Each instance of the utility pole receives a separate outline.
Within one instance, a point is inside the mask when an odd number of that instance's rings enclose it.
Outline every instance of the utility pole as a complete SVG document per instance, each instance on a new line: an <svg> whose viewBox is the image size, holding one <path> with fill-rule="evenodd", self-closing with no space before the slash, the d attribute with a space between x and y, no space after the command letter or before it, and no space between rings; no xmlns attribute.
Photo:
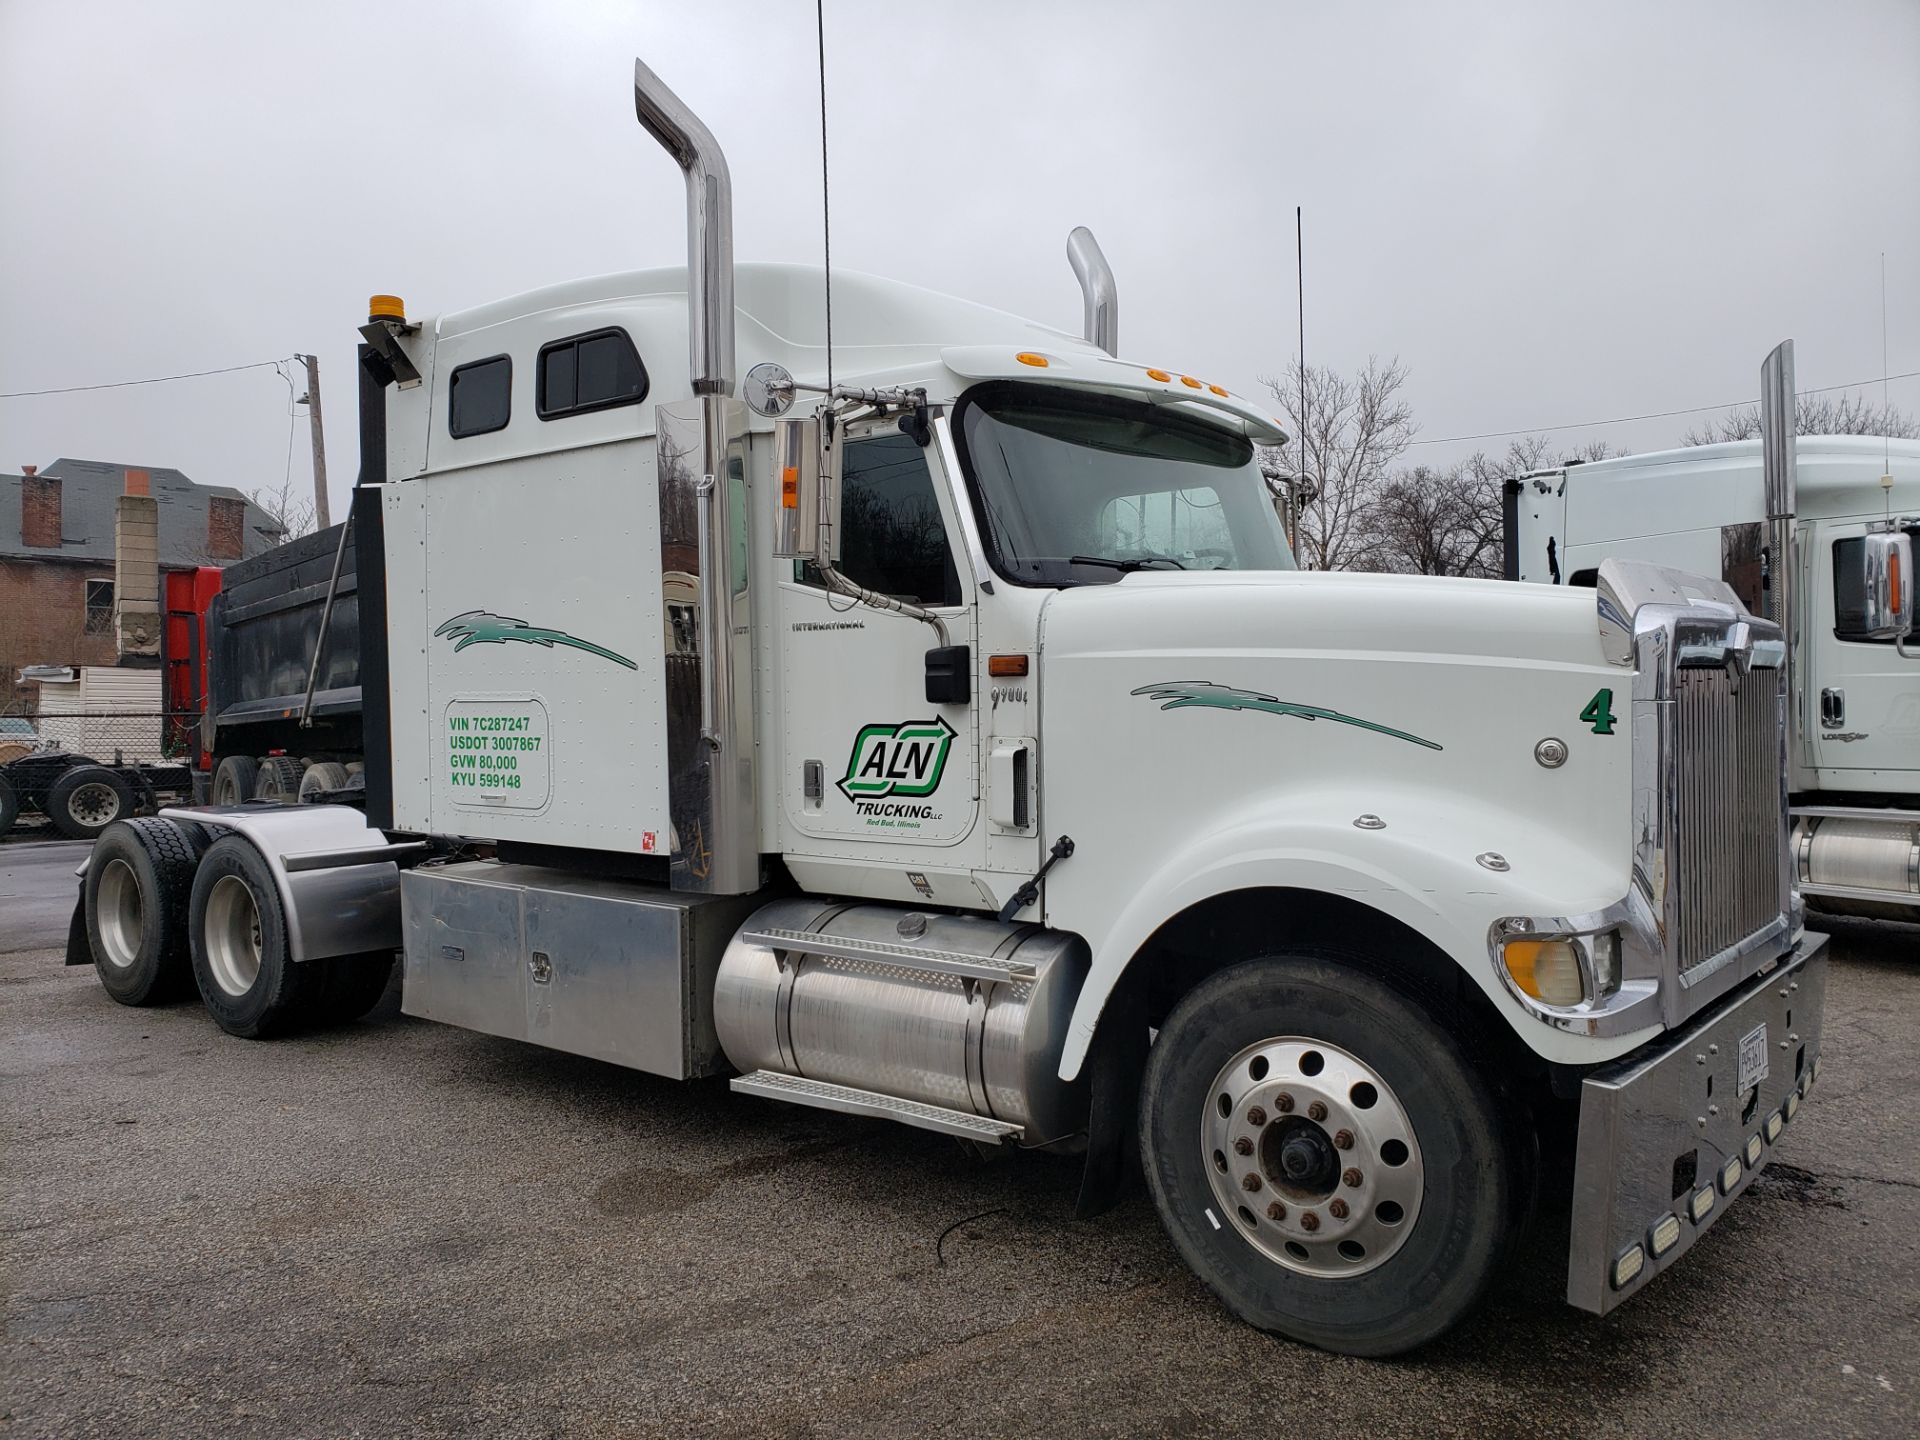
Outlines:
<svg viewBox="0 0 1920 1440"><path fill-rule="evenodd" d="M307 393L303 398L309 409L312 455L312 467L315 492L315 517L317 530L330 527L326 473L322 408L317 355L307 354L296 357L304 363L308 379Z"/></svg>

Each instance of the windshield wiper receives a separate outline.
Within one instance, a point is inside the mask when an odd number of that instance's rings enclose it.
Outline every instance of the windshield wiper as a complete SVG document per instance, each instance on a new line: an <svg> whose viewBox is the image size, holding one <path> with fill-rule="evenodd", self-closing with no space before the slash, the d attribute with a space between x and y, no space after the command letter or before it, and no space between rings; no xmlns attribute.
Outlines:
<svg viewBox="0 0 1920 1440"><path fill-rule="evenodd" d="M1188 568L1181 562L1170 556L1155 555L1125 560L1099 556L1073 555L1067 563L1109 567L1127 573L1148 569L1161 563L1181 570Z"/></svg>

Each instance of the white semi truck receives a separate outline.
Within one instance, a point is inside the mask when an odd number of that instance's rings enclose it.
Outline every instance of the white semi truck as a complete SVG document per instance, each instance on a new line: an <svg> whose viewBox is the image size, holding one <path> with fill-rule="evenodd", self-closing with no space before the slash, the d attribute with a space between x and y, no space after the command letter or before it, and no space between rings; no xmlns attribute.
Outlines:
<svg viewBox="0 0 1920 1440"><path fill-rule="evenodd" d="M574 282L424 322L383 298L362 333L362 471L355 495L367 806L179 808L104 835L86 871L69 955L134 1004L191 975L215 1020L244 1037L366 1009L402 951L406 1012L677 1078L731 1074L742 1104L790 1103L895 1120L979 1144L1083 1152L1082 1212L1103 1208L1134 1153L1177 1249L1235 1313L1266 1329L1355 1355L1404 1352L1454 1324L1506 1260L1548 1172L1571 1180L1568 1300L1605 1313L1673 1264L1749 1185L1819 1074L1825 958L1796 898L1787 846L1781 632L1717 580L1609 560L1592 591L1296 570L1255 447L1284 439L1265 408L1198 374L1116 358L1113 280L1088 234L1070 243L1089 315L1084 338L898 283L834 274L831 386L816 269L732 263L727 166L711 133L641 64L634 67L638 117L686 172L689 267Z"/></svg>
<svg viewBox="0 0 1920 1440"><path fill-rule="evenodd" d="M1630 558L1722 577L1752 611L1785 616L1792 646L1789 763L1796 882L1815 910L1920 921L1920 646L1869 621L1869 568L1885 562L1869 550L1869 537L1903 536L1920 543L1920 442L1861 436L1794 436L1789 426L1773 443L1786 449L1777 484L1770 490L1762 438L1545 469L1510 483L1507 492L1507 566L1510 579L1574 586L1594 584L1604 559ZM1790 341L1771 360L1793 385Z"/></svg>

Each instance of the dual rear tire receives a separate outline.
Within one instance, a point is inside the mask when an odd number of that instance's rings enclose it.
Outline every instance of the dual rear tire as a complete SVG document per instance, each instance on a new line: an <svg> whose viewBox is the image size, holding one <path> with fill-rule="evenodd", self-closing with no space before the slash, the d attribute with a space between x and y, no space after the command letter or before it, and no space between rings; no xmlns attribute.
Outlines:
<svg viewBox="0 0 1920 1440"><path fill-rule="evenodd" d="M102 985L120 1003L141 1007L181 997L196 986L209 1013L224 1031L245 1038L261 1038L356 1020L381 1001L395 966L391 951L296 962L291 955L285 913L272 874L254 846L239 835L210 836L203 828L155 818L114 823L101 837L88 868L82 901L89 944Z"/></svg>

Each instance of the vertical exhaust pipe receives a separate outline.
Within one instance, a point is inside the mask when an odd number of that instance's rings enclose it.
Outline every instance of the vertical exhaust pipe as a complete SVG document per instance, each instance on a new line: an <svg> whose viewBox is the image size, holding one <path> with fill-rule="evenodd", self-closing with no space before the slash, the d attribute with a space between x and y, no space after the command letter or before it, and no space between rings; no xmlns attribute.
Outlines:
<svg viewBox="0 0 1920 1440"><path fill-rule="evenodd" d="M745 406L733 397L735 385L735 306L730 174L723 152L707 126L637 57L634 64L634 104L639 123L674 159L685 174L688 246L689 370L693 401L656 405L655 461L661 520L661 584L676 569L693 581L697 633L687 650L667 656L666 688L670 881L675 890L719 894L748 894L761 884L754 778L749 568L736 564L736 516L746 514Z"/></svg>
<svg viewBox="0 0 1920 1440"><path fill-rule="evenodd" d="M1768 617L1782 627L1787 644L1786 681L1790 710L1795 707L1796 581L1794 538L1797 501L1795 377L1793 340L1778 343L1761 366L1761 435L1768 532Z"/></svg>
<svg viewBox="0 0 1920 1440"><path fill-rule="evenodd" d="M1092 232L1084 225L1071 230L1067 244L1067 254L1083 294L1083 337L1111 356L1117 355L1117 286L1113 272Z"/></svg>
<svg viewBox="0 0 1920 1440"><path fill-rule="evenodd" d="M730 173L722 149L708 128L638 57L634 63L634 103L639 122L684 170L687 190L688 276L690 375L694 394L732 395L735 381L735 318Z"/></svg>

